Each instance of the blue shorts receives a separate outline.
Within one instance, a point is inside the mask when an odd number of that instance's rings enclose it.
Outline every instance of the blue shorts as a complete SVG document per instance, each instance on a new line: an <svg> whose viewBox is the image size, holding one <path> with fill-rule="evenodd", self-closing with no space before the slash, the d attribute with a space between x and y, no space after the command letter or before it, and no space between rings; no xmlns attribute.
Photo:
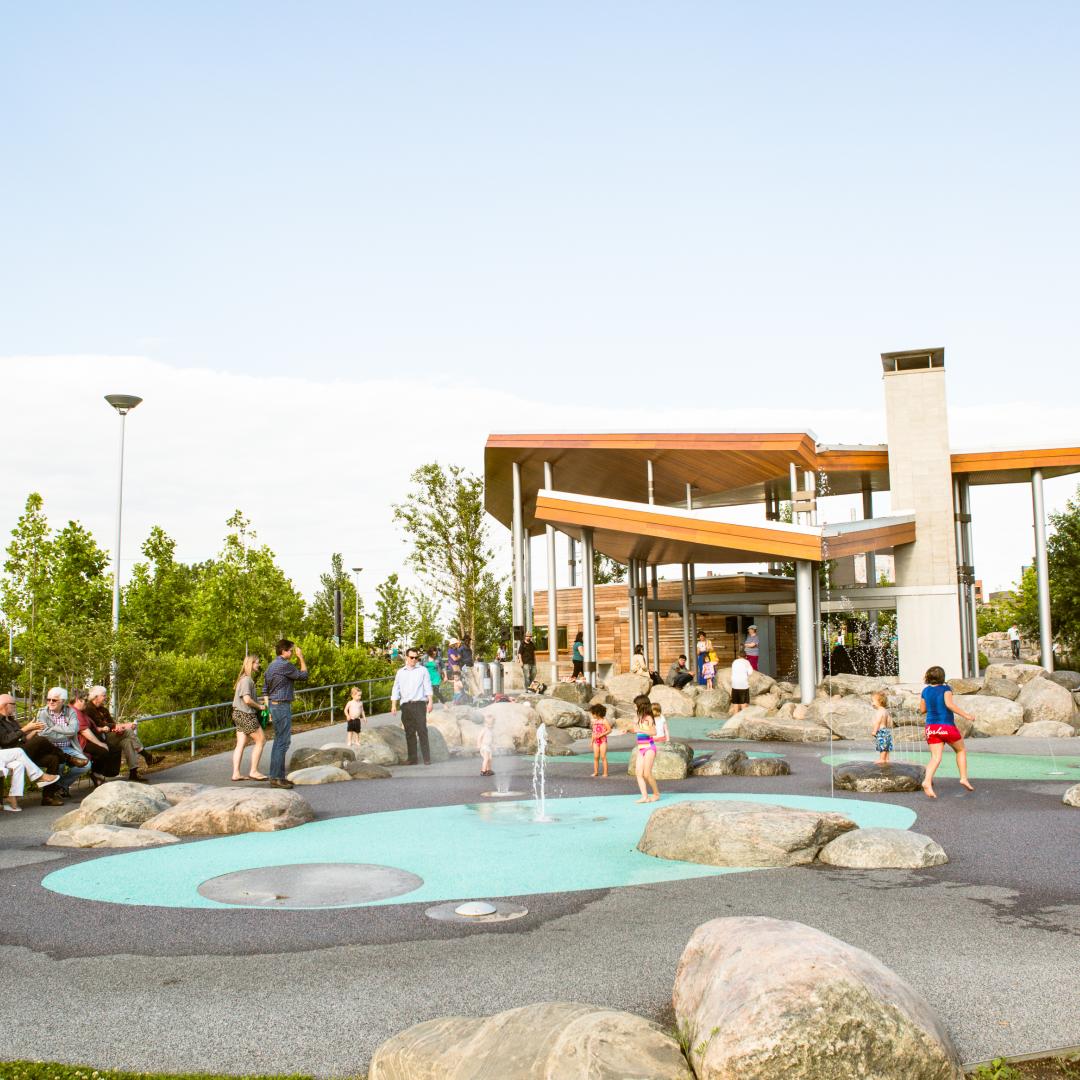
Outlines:
<svg viewBox="0 0 1080 1080"><path fill-rule="evenodd" d="M892 731L887 728L881 728L876 734L876 748L879 753L886 752L891 752L893 749L893 744Z"/></svg>

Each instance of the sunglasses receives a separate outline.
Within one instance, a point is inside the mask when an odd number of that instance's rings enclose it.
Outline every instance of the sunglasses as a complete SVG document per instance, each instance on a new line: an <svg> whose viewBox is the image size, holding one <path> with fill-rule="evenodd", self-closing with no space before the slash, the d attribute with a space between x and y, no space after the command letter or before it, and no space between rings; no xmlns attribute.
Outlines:
<svg viewBox="0 0 1080 1080"><path fill-rule="evenodd" d="M48 703L55 703L60 702L64 699L57 697L50 697L46 699Z"/></svg>

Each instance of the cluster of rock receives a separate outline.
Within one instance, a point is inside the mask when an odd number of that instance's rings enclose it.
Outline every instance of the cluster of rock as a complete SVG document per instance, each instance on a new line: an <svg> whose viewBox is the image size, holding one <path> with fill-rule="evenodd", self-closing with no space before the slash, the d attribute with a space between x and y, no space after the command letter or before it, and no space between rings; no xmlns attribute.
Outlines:
<svg viewBox="0 0 1080 1080"><path fill-rule="evenodd" d="M389 778L392 774L386 766L404 763L407 759L407 745L403 727L396 724L387 724L361 732L359 745L351 746L341 743L328 743L317 748L307 747L297 749L290 755L287 778L295 784L310 785L359 779L364 780ZM446 761L450 755L437 732L429 741L433 761Z"/></svg>
<svg viewBox="0 0 1080 1080"><path fill-rule="evenodd" d="M420 1023L388 1039L375 1052L368 1073L370 1080L481 1080L486 1077L515 1080L739 1080L854 1080L859 1077L903 1076L908 1080L963 1080L964 1072L948 1033L924 998L872 955L804 924L759 916L715 919L696 928L679 961L673 989L674 1034L643 1018L612 1009L567 1002L539 1003L485 1017L448 1017Z"/></svg>
<svg viewBox="0 0 1080 1080"><path fill-rule="evenodd" d="M308 803L294 792L280 789L221 788L185 783L170 783L151 786L115 780L99 787L84 799L80 806L56 820L47 846L86 848L118 848L149 847L176 842L180 838L276 831L313 821L314 814Z"/></svg>

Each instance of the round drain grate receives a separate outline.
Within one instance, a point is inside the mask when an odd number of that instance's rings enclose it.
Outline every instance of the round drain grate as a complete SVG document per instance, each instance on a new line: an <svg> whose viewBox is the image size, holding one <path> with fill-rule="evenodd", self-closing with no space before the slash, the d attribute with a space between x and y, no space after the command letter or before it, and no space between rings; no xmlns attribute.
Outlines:
<svg viewBox="0 0 1080 1080"><path fill-rule="evenodd" d="M521 905L502 901L460 903L455 901L437 905L426 910L425 915L437 921L443 921L461 924L484 924L511 921L522 917L528 914L528 909ZM483 913L461 913L462 908L481 907L492 909Z"/></svg>
<svg viewBox="0 0 1080 1080"><path fill-rule="evenodd" d="M237 906L287 909L353 906L410 893L423 884L423 879L412 873L392 867L369 864L334 863L314 863L270 866L240 871L208 879L198 887L199 894L208 899Z"/></svg>

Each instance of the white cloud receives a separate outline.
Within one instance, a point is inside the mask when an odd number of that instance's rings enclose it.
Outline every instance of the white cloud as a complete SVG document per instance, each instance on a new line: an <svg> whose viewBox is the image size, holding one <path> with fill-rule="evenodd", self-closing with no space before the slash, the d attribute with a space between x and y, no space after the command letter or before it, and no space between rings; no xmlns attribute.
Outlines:
<svg viewBox="0 0 1080 1080"><path fill-rule="evenodd" d="M343 552L347 566L364 565L363 589L370 600L375 584L393 570L401 571L405 552L390 507L404 496L410 471L433 458L482 470L484 440L491 431L564 430L725 430L812 429L823 442L884 442L884 411L768 405L769 398L784 402L784 388L751 381L735 392L717 383L714 408L702 403L699 391L658 370L654 385L612 386L612 398L639 402L628 407L572 399L558 406L529 401L529 378L518 369L490 374L482 386L431 380L423 371L375 380L317 382L298 377L255 377L194 368L174 368L138 356L9 357L1 361L7 408L7 469L0 530L6 537L30 491L41 491L54 526L76 517L111 549L115 514L118 419L102 399L107 392L135 393L146 399L127 421L123 555L127 571L151 525L160 524L177 540L181 559L204 559L218 550L228 514L242 507L298 586L309 596L334 550ZM1004 403L988 406L955 405L950 412L952 445L1041 445L1077 441L1078 411L1056 405ZM1030 491L1022 487L981 490L975 494L977 571L992 586L1010 582L1031 552ZM1049 508L1060 507L1077 486L1072 477L1047 483ZM505 533L497 524L493 531L505 552Z"/></svg>

